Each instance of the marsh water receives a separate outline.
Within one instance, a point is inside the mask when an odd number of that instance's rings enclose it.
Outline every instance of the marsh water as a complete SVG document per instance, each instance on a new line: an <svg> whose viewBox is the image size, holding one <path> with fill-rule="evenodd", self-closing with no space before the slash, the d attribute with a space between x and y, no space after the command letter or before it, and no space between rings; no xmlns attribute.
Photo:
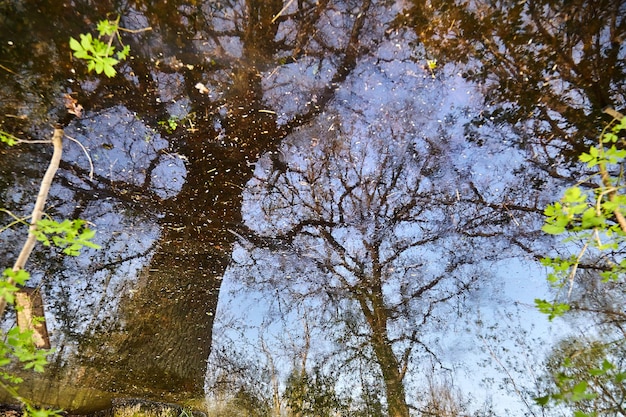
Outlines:
<svg viewBox="0 0 626 417"><path fill-rule="evenodd" d="M403 334L424 335L415 346L434 346L419 354L453 357L455 349L469 351L476 342L449 327L449 320L429 321L431 316L447 317L462 304L483 306L517 285L513 274L488 285L478 278L497 263L537 248L541 208L552 196L548 183L560 185L566 178L545 174L555 154L538 155L530 166L526 147L513 146L515 130L496 138L482 126L493 120L477 87L460 74L473 66L437 65L427 49L419 45L415 23L402 21L409 3L389 1L170 1L72 2L0 0L0 128L22 138L49 139L54 124L61 123L68 138L64 142L64 155L45 209L54 219L83 218L96 230L99 250L86 249L79 257L65 257L59 250L39 246L27 266L44 299L47 325L55 351L44 374L26 373L21 393L43 404L84 413L108 407L112 398L133 397L182 403L203 399L217 372L235 372L216 362L215 355L228 347L229 320L219 321L218 299L226 276L229 289L248 286L261 294L289 292L291 305L304 306L304 294L318 294L304 315L332 322L332 311L345 317L356 305L337 302L346 291L358 300L359 271L380 271L385 281L384 297L404 315L388 317L392 344ZM52 151L47 144L25 144L0 149L2 224L28 215ZM87 72L85 63L71 56L68 38L95 31L97 21L120 17L120 40L132 50L114 78ZM0 260L10 266L26 236L26 227L15 227L1 232ZM240 308L238 314L258 329L266 324L260 302ZM64 94L73 98L85 109L80 117L67 116ZM518 186L532 183L532 198ZM3 320L6 328L14 323L11 313ZM335 275L323 287L315 286L325 277ZM301 286L286 288L293 278ZM479 126L468 134L467 123ZM284 313L293 324L299 317ZM455 336L441 341L441 333Z"/></svg>
<svg viewBox="0 0 626 417"><path fill-rule="evenodd" d="M322 64L306 58L301 65L280 65L295 52L286 51L277 57L278 23L265 26L283 6L257 2L247 13L245 4L192 4L174 2L159 4L77 4L49 2L18 3L2 2L1 34L3 129L30 137L45 138L64 113L62 96L69 93L86 109L82 118L69 121L64 132L82 143L93 163L93 173L81 148L66 139L64 157L47 206L47 214L60 218L84 218L92 224L102 249L85 253L73 260L42 248L34 254L29 267L33 273L33 285L42 288L55 355L45 375L36 378L34 389L23 391L38 401L72 410L85 411L101 408L114 396L135 396L172 402L202 397L218 293L241 222L242 192L261 154L274 151L287 134L317 117L354 64L344 63L339 75L318 67L322 74L312 77L313 68ZM148 31L133 36L122 32L124 42L131 46L132 59L120 67L120 74L112 79L85 73L85 65L70 57L68 39L93 30L93 22L118 14L125 29ZM3 199L9 211L22 214L32 203L51 150L43 145L2 150ZM25 234L20 229L3 232L2 256L9 264ZM354 20L354 15L336 12L337 18ZM203 82L209 90L206 94L193 86ZM301 28L299 37L308 37L307 28Z"/></svg>

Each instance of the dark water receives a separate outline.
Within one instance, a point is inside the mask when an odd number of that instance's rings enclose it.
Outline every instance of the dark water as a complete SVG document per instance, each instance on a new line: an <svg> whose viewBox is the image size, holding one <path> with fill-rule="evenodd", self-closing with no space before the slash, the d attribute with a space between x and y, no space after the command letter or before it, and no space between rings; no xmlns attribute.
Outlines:
<svg viewBox="0 0 626 417"><path fill-rule="evenodd" d="M270 21L283 5L253 2L251 11L239 3L86 4L28 3L2 2L2 33L0 43L3 129L22 136L46 138L52 123L65 119L61 95L71 93L86 110L82 118L69 122L65 133L85 145L94 164L94 173L90 178L88 160L76 144L65 141L65 154L48 203L47 213L56 218L84 218L93 223L101 249L70 259L43 249L35 253L29 265L34 277L31 284L42 287L52 344L57 350L45 375L35 376L37 387L31 392L35 400L83 411L100 407L112 396L136 396L171 401L202 397L219 287L236 237L231 231L241 226L241 194L261 153L271 152L288 132L312 119L334 95L334 89L353 67L354 56L331 55L310 61L304 54L312 26L299 28L291 50L279 51L277 39L295 35ZM114 79L85 74L85 65L70 58L68 39L94 29L94 21L120 13L122 26L129 29L153 28L135 35L122 32L122 39L131 47L133 59L119 67L120 74ZM2 150L2 194L7 209L22 214L32 200L49 151L45 146ZM303 63L285 71L295 82L286 88L273 73L281 72L283 63L299 58L328 72L309 81L296 77ZM3 232L2 258L9 264L24 234L21 230ZM355 15L345 14L338 32L355 27ZM210 89L205 95L194 86L201 81ZM173 131L166 122L173 117L179 122ZM293 94L286 103L281 102L284 94Z"/></svg>
<svg viewBox="0 0 626 417"><path fill-rule="evenodd" d="M27 373L22 393L44 404L84 413L109 406L112 397L138 397L184 403L202 400L207 386L236 372L215 358L235 357L227 319L214 328L218 299L225 275L234 282L253 283L262 294L290 294L288 313L276 307L269 313L299 324L303 314L321 322L320 330L341 316L342 329L354 330L353 338L342 338L339 359L369 342L383 370L369 373L389 382L403 365L391 358L407 351L405 371L412 382L420 378L424 358L454 357L459 347L477 344L462 336L439 338L457 333L450 317L468 318L461 312L494 302L504 285L490 268L504 258L543 249L538 239L541 208L553 196L549 185L560 186L566 178L551 171L555 160L562 160L553 148L567 149L579 145L565 133L547 144L526 132L525 121L517 117L542 100L525 104L519 95L501 99L504 110L499 112L460 74L472 72L476 63L459 57L462 64L445 64L446 51L439 51L442 63L429 67L435 50L420 43L420 16L401 12L410 5L389 1L0 1L0 129L25 138L49 138L53 123L64 123L65 134L81 142L93 162L93 173L82 149L69 139L45 212L56 219L85 218L96 231L100 250L87 250L76 259L39 246L26 267L33 275L32 286L40 286L54 353L42 376ZM1 147L0 205L19 216L27 216L51 152L45 145L20 145L18 148ZM86 73L85 65L70 56L68 37L95 31L95 22L120 15L120 26L137 32L119 32L133 57L117 67L119 74L111 79ZM0 259L10 266L25 236L24 227L4 231L0 234ZM236 309L247 325L262 328L262 302ZM86 110L81 118L67 117L62 95L71 94ZM361 341L366 324L387 338L379 343ZM585 102L559 119L564 132L574 130L565 122L576 118ZM245 368L261 374L251 359ZM3 321L6 328L14 323L11 313ZM318 341L328 342L328 334L318 333ZM2 213L2 225L12 220Z"/></svg>

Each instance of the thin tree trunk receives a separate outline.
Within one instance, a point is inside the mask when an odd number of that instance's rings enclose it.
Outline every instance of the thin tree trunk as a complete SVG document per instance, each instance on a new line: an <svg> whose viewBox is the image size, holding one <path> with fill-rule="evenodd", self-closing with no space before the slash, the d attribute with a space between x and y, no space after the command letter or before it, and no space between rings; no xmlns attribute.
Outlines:
<svg viewBox="0 0 626 417"><path fill-rule="evenodd" d="M385 392L387 399L388 415L391 417L409 417L409 410L406 401L406 394L399 362L393 351L388 335L387 323L388 315L383 302L382 289L378 288L373 288L373 292L369 296L359 295L357 297L371 332L371 344L382 373L385 386ZM371 305L367 302L370 301Z"/></svg>
<svg viewBox="0 0 626 417"><path fill-rule="evenodd" d="M36 243L36 237L34 233L38 221L42 218L47 198L52 181L58 169L62 155L62 141L64 134L63 128L55 128L51 141L54 148L50 163L42 180L37 198L32 212L28 236L16 261L13 267L13 271L18 271L23 269ZM22 319L17 323L21 330L32 330L37 334L34 338L36 346L42 348L49 348L50 345L45 321L41 321L36 326L33 322L33 318L22 313ZM26 312L33 311L30 297L19 297L15 299L17 303ZM6 305L6 301L3 297L0 301L0 319L4 316ZM40 312L43 313L43 307ZM12 280L8 281L13 284Z"/></svg>

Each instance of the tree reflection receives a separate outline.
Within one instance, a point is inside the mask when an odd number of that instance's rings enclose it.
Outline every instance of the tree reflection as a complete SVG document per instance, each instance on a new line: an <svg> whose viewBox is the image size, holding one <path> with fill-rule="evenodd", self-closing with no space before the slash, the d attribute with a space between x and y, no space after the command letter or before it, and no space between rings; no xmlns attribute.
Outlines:
<svg viewBox="0 0 626 417"><path fill-rule="evenodd" d="M587 148L602 127L601 111L604 106L624 104L625 98L625 54L623 41L626 36L625 1L578 1L559 3L544 1L523 2L483 1L469 3L433 0L427 2L415 1L401 20L415 30L420 42L419 55L438 59L441 65L450 62L462 62L465 76L485 86L486 105L491 107L476 122L481 124L493 121L513 125L522 146L531 146L543 159L534 158L545 165L546 170L563 155L570 161Z"/></svg>
<svg viewBox="0 0 626 417"><path fill-rule="evenodd" d="M276 152L261 160L250 184L245 204L247 229L237 230L250 250L237 270L249 283L266 289L284 302L281 312L297 310L302 305L311 305L323 327L331 327L342 357L366 360L370 354L384 383L389 416L409 415L405 385L406 373L423 371L424 355L438 361L436 334L441 334L462 313L463 305L480 285L488 283L480 262L500 257L492 249L501 230L514 223L508 215L496 215L476 186L461 179L454 156L444 150L455 146L444 140L437 142L411 134L422 127L396 129L398 120L387 113L385 126L368 120L367 126L349 112L350 120L331 116L332 124L327 131L320 127L305 129L292 137ZM511 209L523 216L534 208L511 204Z"/></svg>
<svg viewBox="0 0 626 417"><path fill-rule="evenodd" d="M8 29L0 33L0 52L11 59L11 72L2 71L2 111L17 117L4 120L1 127L14 133L43 131L48 122L55 121L56 94L70 88L87 113L85 121L73 121L66 130L89 146L97 169L94 178L89 180L86 161L77 153L64 162L50 213L85 217L97 224L104 250L88 260L39 259L37 269L52 273L43 280L60 350L57 362L83 370L73 383L162 399L201 394L210 345L213 315L221 282L235 238L227 229L241 222L242 189L251 176L258 156L275 148L286 135L323 111L352 70L376 31L376 21L368 21L370 1L360 5L307 1L298 2L278 15L283 5L279 1L213 2L76 2L71 5L39 1L30 3L4 2L1 22ZM122 26L129 29L154 28L151 32L123 34L135 58L125 63L114 80L85 78L81 64L66 61L68 36L91 30L89 23L119 12ZM170 133L158 123L173 115L190 122ZM26 44L31 38L46 48L33 56ZM199 81L207 84L210 94L203 94L194 87ZM58 16L53 25L37 20L41 16ZM29 87L48 99L42 106ZM19 186L8 180L7 196ZM316 76L300 79L298 74L318 72ZM75 363L63 355L77 352ZM297 90L297 99L289 96L290 90Z"/></svg>

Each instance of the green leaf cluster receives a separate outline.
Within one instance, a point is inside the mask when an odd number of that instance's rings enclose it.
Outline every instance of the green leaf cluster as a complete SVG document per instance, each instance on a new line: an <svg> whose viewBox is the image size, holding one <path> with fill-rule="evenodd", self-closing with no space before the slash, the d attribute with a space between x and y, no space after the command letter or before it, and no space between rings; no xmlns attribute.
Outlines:
<svg viewBox="0 0 626 417"><path fill-rule="evenodd" d="M544 407L551 403L573 405L578 409L573 415L580 416L594 416L598 415L597 411L601 411L601 415L610 415L609 410L615 411L614 407L621 408L619 398L626 388L625 382L626 374L620 366L615 364L609 357L620 362L622 353L621 344L609 343L599 340L574 337L562 340L556 347L548 359L546 365L555 389L549 394L535 399L536 403Z"/></svg>
<svg viewBox="0 0 626 417"><path fill-rule="evenodd" d="M568 283L572 285L578 266L583 255L591 248L600 252L618 249L626 240L626 232L619 219L626 211L626 194L623 189L622 166L626 157L626 150L617 147L620 132L626 128L626 117L611 126L607 126L601 135L597 145L590 147L588 152L582 154L579 159L595 172L581 183L567 189L560 200L547 206L544 211L545 220L542 229L546 234L557 235L568 234L566 241L582 243L583 250L576 256L565 259L546 257L541 263L549 268L548 281L554 288L562 288ZM536 306L542 312L548 315L551 320L564 314L568 309L565 304L556 300L551 303L544 300L536 300ZM602 276L604 280L615 280L626 272L626 260L615 260L608 265ZM594 182L595 186L583 188L582 184L587 185Z"/></svg>
<svg viewBox="0 0 626 417"><path fill-rule="evenodd" d="M72 37L70 39L69 44L74 56L87 62L88 71L94 71L98 74L104 73L107 77L114 77L116 74L115 66L121 61L126 59L130 52L130 47L121 43L119 35L119 16L116 21L103 20L98 23L97 28L99 37L95 38L90 33L84 34L80 34L80 41ZM120 50L116 50L112 43L116 37L123 48Z"/></svg>
<svg viewBox="0 0 626 417"><path fill-rule="evenodd" d="M48 417L60 415L60 410L55 411L33 407L27 400L18 395L16 387L23 382L21 378L5 370L7 366L16 362L20 364L23 369L42 373L47 362L47 356L51 354L53 350L43 350L36 347L34 342L32 330L22 331L17 327L13 327L7 333L1 332L0 351L0 387L18 399L24 404L26 411L25 415L33 417ZM0 295L5 301L12 303L15 299L15 293L19 290L18 286L24 285L29 278L29 273L23 270L14 271L10 269L5 269L0 280Z"/></svg>
<svg viewBox="0 0 626 417"><path fill-rule="evenodd" d="M535 400L539 405L543 406L547 405L550 401L554 401L558 403L566 402L567 403L574 403L586 400L590 400L595 398L597 394L588 391L588 383L585 381L580 381L571 387L564 389L557 393L537 398ZM571 378L564 375L560 375L560 382L565 383L571 381ZM574 413L577 416L591 416L589 414L578 411Z"/></svg>
<svg viewBox="0 0 626 417"><path fill-rule="evenodd" d="M542 313L548 315L549 320L553 320L554 318L562 316L565 313L570 310L570 305L566 303L556 302L552 302L542 299L535 299L535 305L538 310Z"/></svg>
<svg viewBox="0 0 626 417"><path fill-rule="evenodd" d="M178 117L174 115L170 116L168 120L162 120L158 122L158 125L163 127L168 133L172 133L178 128L181 121L182 120Z"/></svg>
<svg viewBox="0 0 626 417"><path fill-rule="evenodd" d="M590 147L588 151L580 155L579 159L591 171L591 175L574 186L567 189L560 200L549 205L544 210L545 220L542 230L550 235L567 235L565 242L575 242L582 248L578 254L567 258L545 257L541 263L549 269L547 279L551 286L559 291L554 301L535 299L536 307L551 320L570 311L570 304L559 299L560 291L568 284L571 291L581 261L588 251L593 250L596 256L604 252L601 276L603 281L618 280L626 276L626 260L614 254L626 243L626 221L624 214L626 207L626 195L623 183L623 167L626 157L626 149L619 133L626 129L626 116L608 125L601 134L597 145ZM572 406L576 417L596 417L598 409L592 401L607 392L607 387L614 387L621 392L625 392L626 373L620 371L608 358L605 346L596 344L594 349L580 349L567 355L558 366L560 370L551 374L557 391L535 399L539 405L545 406L552 402Z"/></svg>
<svg viewBox="0 0 626 417"><path fill-rule="evenodd" d="M3 271L2 279L0 281L0 297L6 300L6 302L10 304L14 303L15 299L15 294L19 289L17 285L23 286L30 277L30 275L27 271L21 270L14 271L8 268Z"/></svg>
<svg viewBox="0 0 626 417"><path fill-rule="evenodd" d="M52 244L62 249L66 255L74 256L78 256L82 247L88 247L96 249L101 247L91 241L95 236L95 232L86 226L87 222L81 219L73 220L66 220L59 222L48 219L42 219L37 222L34 232L38 241L42 242L43 245L48 247Z"/></svg>
<svg viewBox="0 0 626 417"><path fill-rule="evenodd" d="M9 146L13 146L19 142L18 138L4 131L0 131L0 142L5 143Z"/></svg>
<svg viewBox="0 0 626 417"><path fill-rule="evenodd" d="M47 361L46 357L52 352L48 350L37 349L33 341L33 331L22 331L15 326L6 333L6 344L0 344L0 366L7 366L12 360L14 356L22 365L24 369L31 369L37 372L43 372Z"/></svg>

